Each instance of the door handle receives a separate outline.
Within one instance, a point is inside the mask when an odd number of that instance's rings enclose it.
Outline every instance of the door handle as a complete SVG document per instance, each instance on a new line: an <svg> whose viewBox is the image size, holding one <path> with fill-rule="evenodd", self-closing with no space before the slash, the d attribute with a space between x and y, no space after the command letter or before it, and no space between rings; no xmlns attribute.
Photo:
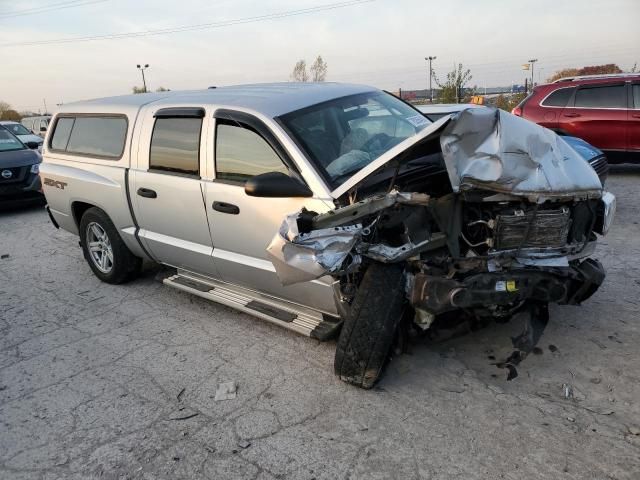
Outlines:
<svg viewBox="0 0 640 480"><path fill-rule="evenodd" d="M578 113L567 113L563 116L573 118L579 117L582 116Z"/></svg>
<svg viewBox="0 0 640 480"><path fill-rule="evenodd" d="M223 213L236 215L240 213L240 210L238 206L224 202L214 201L213 206L212 204L213 209L219 212Z"/></svg>
<svg viewBox="0 0 640 480"><path fill-rule="evenodd" d="M140 188L136 191L138 195L146 198L157 198L157 194L154 190L146 188Z"/></svg>

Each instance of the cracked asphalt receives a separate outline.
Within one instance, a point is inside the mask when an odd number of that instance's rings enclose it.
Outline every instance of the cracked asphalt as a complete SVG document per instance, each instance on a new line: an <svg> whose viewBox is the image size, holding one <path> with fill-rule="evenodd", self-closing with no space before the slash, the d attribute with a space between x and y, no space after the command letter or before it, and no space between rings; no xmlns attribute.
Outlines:
<svg viewBox="0 0 640 480"><path fill-rule="evenodd" d="M318 343L227 308L163 286L152 269L133 283L121 286L102 284L92 275L73 236L53 228L42 208L0 212L0 255L0 294L0 479L349 479L639 479L640 475L640 334L638 325L640 298L640 168L617 167L607 185L618 197L618 214L612 231L597 249L609 275L602 289L581 307L553 306L550 324L540 341L541 354L529 356L518 368L519 377L507 383L505 371L496 368L489 357L503 358L511 351L509 337L522 328L522 317L441 342L414 339L410 353L394 357L377 389L362 391L337 381L332 372L335 342ZM238 386L236 399L214 401L218 384L233 381Z"/></svg>

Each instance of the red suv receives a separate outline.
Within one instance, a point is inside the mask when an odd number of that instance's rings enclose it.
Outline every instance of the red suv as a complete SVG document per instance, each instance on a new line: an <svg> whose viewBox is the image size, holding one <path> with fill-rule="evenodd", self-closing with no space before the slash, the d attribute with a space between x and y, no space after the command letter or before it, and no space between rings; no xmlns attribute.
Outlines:
<svg viewBox="0 0 640 480"><path fill-rule="evenodd" d="M610 161L640 161L640 74L615 74L611 75L577 76L560 79L553 83L535 87L532 93L511 112L562 134L576 136L605 152Z"/></svg>

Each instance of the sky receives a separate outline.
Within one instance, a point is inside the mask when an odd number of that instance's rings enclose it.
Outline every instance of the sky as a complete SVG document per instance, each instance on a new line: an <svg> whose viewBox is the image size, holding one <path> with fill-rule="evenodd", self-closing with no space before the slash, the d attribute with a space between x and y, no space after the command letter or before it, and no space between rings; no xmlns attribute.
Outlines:
<svg viewBox="0 0 640 480"><path fill-rule="evenodd" d="M471 84L481 88L522 83L529 72L522 71L522 64L536 57L535 82L542 82L557 69L613 62L628 71L640 58L640 0L374 0L370 1L326 0L178 0L0 0L0 98L19 110L44 111L44 101L51 111L57 103L131 93L132 87L143 85L137 64L150 64L146 72L148 88L194 89L234 84L287 81L296 61L304 58L309 65L318 54L328 63L328 80L372 85L389 90L427 88L429 71L424 56L437 56L432 68L441 80L457 61L472 70ZM177 33L78 42L76 37L99 36L203 25L210 25ZM71 40L62 44L51 40Z"/></svg>

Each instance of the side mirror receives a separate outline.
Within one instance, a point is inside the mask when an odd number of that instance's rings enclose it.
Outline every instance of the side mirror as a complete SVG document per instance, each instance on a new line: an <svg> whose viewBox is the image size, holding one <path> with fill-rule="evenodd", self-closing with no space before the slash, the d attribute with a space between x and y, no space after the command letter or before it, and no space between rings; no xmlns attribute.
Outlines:
<svg viewBox="0 0 640 480"><path fill-rule="evenodd" d="M37 142L31 141L29 141L24 144L30 149L38 149L40 144Z"/></svg>
<svg viewBox="0 0 640 480"><path fill-rule="evenodd" d="M259 197L281 198L292 197L309 197L313 196L313 192L304 184L300 181L281 172L269 172L263 174L257 175L249 179L245 184L245 193L250 196Z"/></svg>

